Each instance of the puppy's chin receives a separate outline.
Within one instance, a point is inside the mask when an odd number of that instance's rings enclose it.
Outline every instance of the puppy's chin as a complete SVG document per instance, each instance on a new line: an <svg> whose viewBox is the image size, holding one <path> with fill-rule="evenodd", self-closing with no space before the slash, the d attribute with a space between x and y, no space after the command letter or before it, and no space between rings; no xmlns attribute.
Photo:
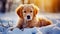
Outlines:
<svg viewBox="0 0 60 34"><path fill-rule="evenodd" d="M33 19L28 19L25 21L31 21Z"/></svg>

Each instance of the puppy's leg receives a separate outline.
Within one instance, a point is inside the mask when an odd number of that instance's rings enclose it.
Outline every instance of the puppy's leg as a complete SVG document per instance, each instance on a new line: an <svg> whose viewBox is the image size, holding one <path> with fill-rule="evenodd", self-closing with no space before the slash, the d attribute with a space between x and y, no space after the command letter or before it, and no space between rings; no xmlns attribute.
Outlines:
<svg viewBox="0 0 60 34"><path fill-rule="evenodd" d="M23 24L24 22L21 18L18 22L17 26L16 27L23 31L24 29L23 25L25 24Z"/></svg>
<svg viewBox="0 0 60 34"><path fill-rule="evenodd" d="M47 19L40 19L39 22L40 22L40 26L47 26L52 24L52 21L51 21Z"/></svg>

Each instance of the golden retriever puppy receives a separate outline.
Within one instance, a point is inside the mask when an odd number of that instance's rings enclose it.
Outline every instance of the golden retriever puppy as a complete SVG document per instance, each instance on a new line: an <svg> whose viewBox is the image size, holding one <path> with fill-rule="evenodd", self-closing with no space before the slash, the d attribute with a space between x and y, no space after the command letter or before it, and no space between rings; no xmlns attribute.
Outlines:
<svg viewBox="0 0 60 34"><path fill-rule="evenodd" d="M25 5L20 5L16 10L16 12L19 17L18 23L16 27L18 27L20 29L24 28L28 28L39 27L51 25L52 22L50 20L43 18L37 18L36 15L38 14L39 8L33 4L23 4Z"/></svg>

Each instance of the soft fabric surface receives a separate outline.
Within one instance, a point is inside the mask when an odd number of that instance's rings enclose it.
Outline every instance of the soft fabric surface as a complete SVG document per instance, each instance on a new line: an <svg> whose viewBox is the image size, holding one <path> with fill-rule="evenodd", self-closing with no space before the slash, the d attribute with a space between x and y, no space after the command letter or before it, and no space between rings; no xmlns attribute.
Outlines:
<svg viewBox="0 0 60 34"><path fill-rule="evenodd" d="M24 31L19 30L21 29L15 28L14 28L11 32L9 28L11 28L9 27L15 26L16 23L18 18L17 18L16 14L12 13L11 14L9 13L7 14L0 14L0 24L1 22L6 24L3 24L6 26L0 26L0 34L60 34L60 17L59 19L60 16L58 15L54 16L56 15L52 16L54 15L48 15L50 16L44 15L44 16L49 19L52 20L53 23L54 24L49 26L37 28L36 27L32 28L25 28ZM9 24L6 23L10 22L9 23ZM13 21L13 25L12 23ZM12 25L13 26L11 26L11 25Z"/></svg>

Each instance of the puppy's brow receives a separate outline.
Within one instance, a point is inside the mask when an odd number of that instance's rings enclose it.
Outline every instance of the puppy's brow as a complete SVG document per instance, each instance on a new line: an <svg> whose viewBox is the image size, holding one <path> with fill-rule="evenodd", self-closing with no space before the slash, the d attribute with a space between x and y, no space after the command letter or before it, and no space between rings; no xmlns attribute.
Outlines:
<svg viewBox="0 0 60 34"><path fill-rule="evenodd" d="M24 11L23 9L23 13L26 13L25 9Z"/></svg>

